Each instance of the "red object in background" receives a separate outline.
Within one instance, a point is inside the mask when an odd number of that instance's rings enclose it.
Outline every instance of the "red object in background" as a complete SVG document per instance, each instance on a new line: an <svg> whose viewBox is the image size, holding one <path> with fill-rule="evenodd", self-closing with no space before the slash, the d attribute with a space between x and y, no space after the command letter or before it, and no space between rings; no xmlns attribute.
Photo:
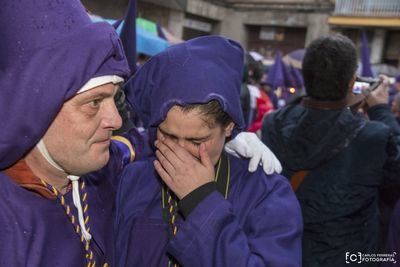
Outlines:
<svg viewBox="0 0 400 267"><path fill-rule="evenodd" d="M256 132L261 129L264 116L274 111L274 107L272 102L268 96L264 91L260 90L260 97L256 99L257 112L255 120L253 122L248 129L249 132Z"/></svg>

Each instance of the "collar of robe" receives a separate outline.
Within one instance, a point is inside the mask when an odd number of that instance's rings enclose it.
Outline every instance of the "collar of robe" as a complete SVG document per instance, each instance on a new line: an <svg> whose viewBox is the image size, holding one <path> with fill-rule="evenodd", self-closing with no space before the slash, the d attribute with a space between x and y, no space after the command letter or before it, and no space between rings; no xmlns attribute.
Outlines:
<svg viewBox="0 0 400 267"><path fill-rule="evenodd" d="M176 235L178 228L176 222L178 211L177 198L163 182L162 193L162 206L163 218L166 223L170 226L170 238ZM217 185L217 191L223 195L226 200L228 195L229 190L230 176L230 163L229 156L224 152L222 152L221 156L216 166L215 172L216 172L214 179ZM179 267L179 264L174 261L173 259L169 259L169 266Z"/></svg>
<svg viewBox="0 0 400 267"><path fill-rule="evenodd" d="M168 187L163 183L161 192L162 196L162 205L163 217L164 221L170 225L171 231L171 236L175 236L177 229L176 218L178 211L178 199ZM230 162L228 154L222 152L221 156L215 168L215 176L214 180L216 183L217 191L223 195L225 199L227 199L229 190L230 176Z"/></svg>

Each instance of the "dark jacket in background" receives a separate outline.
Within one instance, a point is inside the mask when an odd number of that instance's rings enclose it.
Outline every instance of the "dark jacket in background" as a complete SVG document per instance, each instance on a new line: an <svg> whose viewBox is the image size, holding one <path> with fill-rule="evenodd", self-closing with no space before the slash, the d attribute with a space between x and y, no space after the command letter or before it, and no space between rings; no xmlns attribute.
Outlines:
<svg viewBox="0 0 400 267"><path fill-rule="evenodd" d="M368 114L372 121L367 121L361 114L354 115L350 109L336 110L321 110L306 108L299 104L288 106L266 117L262 131L262 140L277 156L283 166L283 174L290 179L295 172L304 170L309 171L296 193L302 209L304 219L303 262L304 267L325 266L345 266L345 252L380 253L383 234L381 224L389 216L391 201L398 197L394 188L400 184L400 129L387 105L380 105L370 108ZM384 205L386 214L381 217L379 205ZM380 197L381 190L385 190L385 198Z"/></svg>

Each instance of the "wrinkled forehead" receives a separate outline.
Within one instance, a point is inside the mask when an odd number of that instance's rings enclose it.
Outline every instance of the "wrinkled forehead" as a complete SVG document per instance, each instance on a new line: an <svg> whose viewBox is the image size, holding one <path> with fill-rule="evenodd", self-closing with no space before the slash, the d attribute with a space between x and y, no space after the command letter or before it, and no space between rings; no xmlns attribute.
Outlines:
<svg viewBox="0 0 400 267"><path fill-rule="evenodd" d="M176 132L182 131L186 132L207 131L213 129L216 125L212 127L215 123L212 117L201 113L199 107L197 106L188 110L184 110L186 108L179 105L173 105L169 110L166 115L165 119L160 123L159 127L163 128L167 128Z"/></svg>

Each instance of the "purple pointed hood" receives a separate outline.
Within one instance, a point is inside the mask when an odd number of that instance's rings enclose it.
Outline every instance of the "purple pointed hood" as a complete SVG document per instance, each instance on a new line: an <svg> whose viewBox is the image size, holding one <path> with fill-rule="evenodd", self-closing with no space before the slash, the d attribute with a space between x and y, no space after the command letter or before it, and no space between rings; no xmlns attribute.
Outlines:
<svg viewBox="0 0 400 267"><path fill-rule="evenodd" d="M127 57L128 63L133 74L136 70L137 55L136 54L136 0L130 0L128 4L128 8L126 12L124 23L121 30L120 38L123 44L124 50ZM114 26L116 29L118 28Z"/></svg>
<svg viewBox="0 0 400 267"><path fill-rule="evenodd" d="M0 136L0 169L7 168L21 158L37 143L47 130L61 108L64 102L73 96L88 81L92 78L105 75L118 75L124 77L130 73L121 44L112 26L105 23L92 23L79 0L68 0L63 1L47 0L34 1L30 0L5 0L0 2L0 128L3 132Z"/></svg>
<svg viewBox="0 0 400 267"><path fill-rule="evenodd" d="M203 104L213 100L217 100L236 125L233 134L235 135L244 128L244 122L240 102L240 90L243 66L243 50L239 44L231 40L218 36L207 36L193 39L183 43L172 46L154 57L139 69L135 75L126 85L126 92L128 100L143 121L146 128L156 128L165 118L170 108L176 104L182 105L191 104Z"/></svg>
<svg viewBox="0 0 400 267"><path fill-rule="evenodd" d="M361 58L362 66L361 75L365 77L374 77L373 72L371 66L370 59L370 55L368 45L368 39L367 34L365 30L362 30L361 33L361 37L362 41L361 46L362 51L361 52Z"/></svg>

